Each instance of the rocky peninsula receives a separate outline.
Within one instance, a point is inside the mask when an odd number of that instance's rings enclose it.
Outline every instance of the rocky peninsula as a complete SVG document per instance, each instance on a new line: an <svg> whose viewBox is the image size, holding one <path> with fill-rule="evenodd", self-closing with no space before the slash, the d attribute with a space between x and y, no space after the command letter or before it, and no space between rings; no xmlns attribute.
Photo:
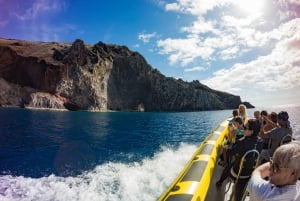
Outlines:
<svg viewBox="0 0 300 201"><path fill-rule="evenodd" d="M234 95L209 88L198 81L189 82L165 76L149 64L141 54L131 51L125 46L106 44L99 42L94 45L86 45L82 40L78 39L72 43L52 42L37 42L0 38L0 106L77 110L96 111L193 111L227 109L237 108L242 103L239 96ZM253 107L250 103L245 104L249 107Z"/></svg>

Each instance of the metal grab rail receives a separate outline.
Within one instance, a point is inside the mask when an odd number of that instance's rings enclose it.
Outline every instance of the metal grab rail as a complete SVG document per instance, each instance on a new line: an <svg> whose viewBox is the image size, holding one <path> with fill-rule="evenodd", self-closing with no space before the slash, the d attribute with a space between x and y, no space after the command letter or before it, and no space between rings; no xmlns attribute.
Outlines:
<svg viewBox="0 0 300 201"><path fill-rule="evenodd" d="M233 170L233 166L231 169L231 173L235 178L233 187L231 197L230 195L230 200L234 200L234 195L236 192L236 187L239 180L240 179L246 179L250 178L251 174L249 175L241 175L242 171L245 166L244 165L245 161L249 160L254 159L254 164L252 167L252 171L257 167L259 163L260 153L255 149L251 149L246 152L241 159L239 165L239 169L238 174L235 174ZM243 193L242 200L244 200L246 196L247 192L246 188L245 188ZM252 153L252 158L251 156Z"/></svg>
<svg viewBox="0 0 300 201"><path fill-rule="evenodd" d="M292 135L288 134L289 135L286 135L282 137L280 142L280 146L287 143L291 142L293 140Z"/></svg>

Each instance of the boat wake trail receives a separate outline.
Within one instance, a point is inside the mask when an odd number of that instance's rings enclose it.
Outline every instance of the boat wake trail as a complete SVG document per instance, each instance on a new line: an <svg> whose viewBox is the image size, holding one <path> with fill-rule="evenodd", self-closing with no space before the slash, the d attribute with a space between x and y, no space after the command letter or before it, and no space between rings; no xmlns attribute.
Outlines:
<svg viewBox="0 0 300 201"><path fill-rule="evenodd" d="M131 201L139 201L143 200L147 201L156 200L169 185L178 174L195 151L197 147L193 145L182 143L178 148L162 147L160 152L156 153L152 158L144 158L141 162L125 163L109 162L98 166L92 170L83 173L75 177L61 177L53 175L39 178L33 178L20 176L16 177L11 175L4 175L0 176L0 200L7 201L33 201L37 200L50 201L66 201L73 200L80 201L89 200L106 201L110 200Z"/></svg>

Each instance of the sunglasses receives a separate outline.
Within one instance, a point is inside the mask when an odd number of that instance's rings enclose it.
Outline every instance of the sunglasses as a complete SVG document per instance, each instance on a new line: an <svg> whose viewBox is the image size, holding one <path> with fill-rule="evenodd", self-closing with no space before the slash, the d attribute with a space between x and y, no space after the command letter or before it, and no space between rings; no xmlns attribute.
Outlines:
<svg viewBox="0 0 300 201"><path fill-rule="evenodd" d="M279 164L275 162L274 161L271 157L269 161L270 162L270 166L273 172L274 174L275 172L275 174L280 172L280 169L286 168L288 167L280 167L280 164Z"/></svg>

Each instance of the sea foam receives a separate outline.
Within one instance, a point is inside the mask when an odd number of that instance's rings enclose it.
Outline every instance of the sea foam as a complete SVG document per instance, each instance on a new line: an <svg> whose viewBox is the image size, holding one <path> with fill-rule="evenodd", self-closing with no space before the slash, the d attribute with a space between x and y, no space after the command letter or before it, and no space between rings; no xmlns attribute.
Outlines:
<svg viewBox="0 0 300 201"><path fill-rule="evenodd" d="M40 200L47 201L94 201L118 201L147 201L156 200L174 179L184 166L196 149L195 145L182 143L179 147L175 149L170 147L162 147L161 151L157 153L151 158L144 158L141 162L125 163L120 163L110 162L100 165L93 169L75 177L61 177L53 175L39 178L33 178L20 176L16 177L11 175L0 176L0 200L7 201L36 201Z"/></svg>

